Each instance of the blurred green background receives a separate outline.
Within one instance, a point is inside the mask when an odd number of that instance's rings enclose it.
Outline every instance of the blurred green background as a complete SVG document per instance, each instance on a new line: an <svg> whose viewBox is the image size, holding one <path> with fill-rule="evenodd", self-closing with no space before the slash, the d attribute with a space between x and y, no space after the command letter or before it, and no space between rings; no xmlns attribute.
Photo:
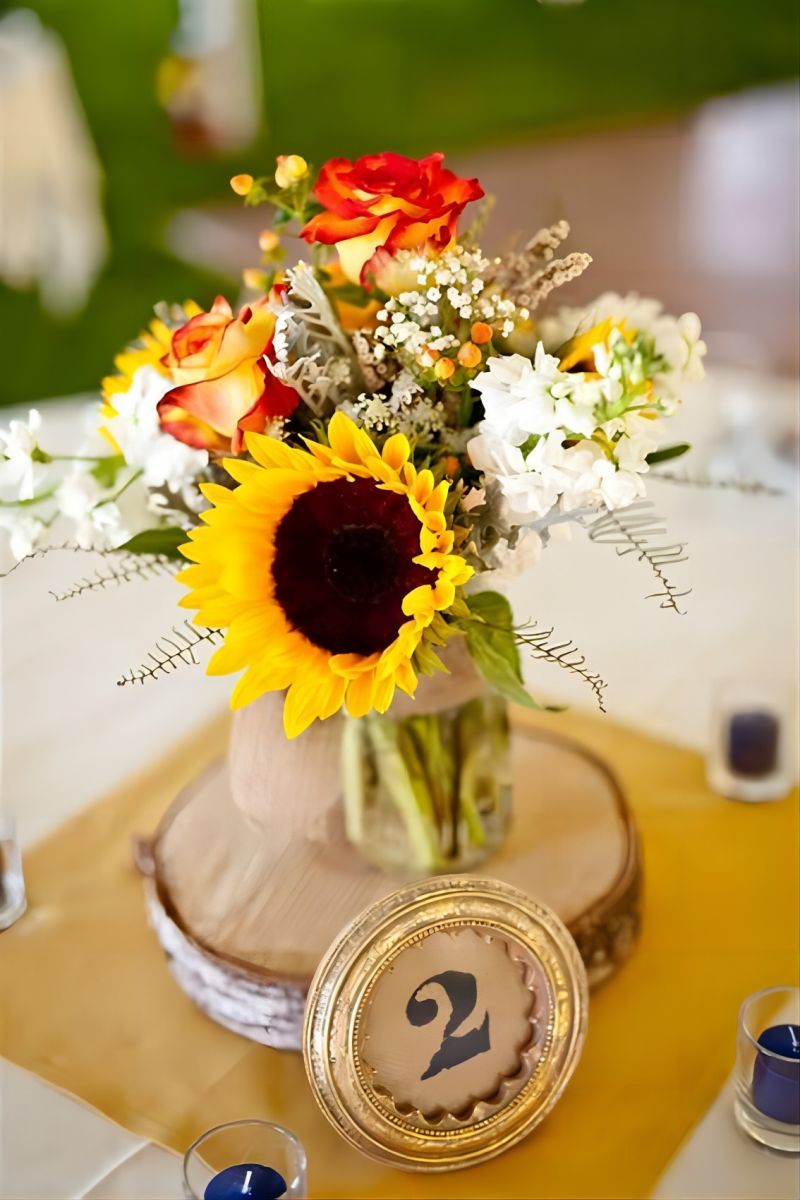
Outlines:
<svg viewBox="0 0 800 1200"><path fill-rule="evenodd" d="M798 6L795 0L591 0L581 5L546 5L523 0L259 0L265 103L265 132L246 150L228 158L193 160L176 154L167 120L155 97L155 74L177 20L176 0L35 0L27 6L63 38L106 178L105 209L111 240L110 257L84 311L66 321L43 315L36 296L0 287L0 320L4 349L0 383L0 402L9 403L91 389L108 369L113 356L145 323L158 299L209 301L218 290L237 283L193 268L169 255L163 238L167 221L178 208L226 199L232 171L266 172L275 153L301 153L317 164L330 155L390 149L417 155L435 149L450 151L661 118L692 107L708 97L794 76L797 70ZM630 184L630 203L636 206L636 178Z"/></svg>

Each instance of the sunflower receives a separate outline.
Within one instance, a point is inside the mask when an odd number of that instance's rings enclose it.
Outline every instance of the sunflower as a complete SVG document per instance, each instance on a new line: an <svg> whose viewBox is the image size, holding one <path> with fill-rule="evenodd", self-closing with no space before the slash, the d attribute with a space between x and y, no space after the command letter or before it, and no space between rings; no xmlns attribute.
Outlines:
<svg viewBox="0 0 800 1200"><path fill-rule="evenodd" d="M305 451L266 436L247 432L246 446L254 461L226 460L225 467L240 486L201 485L213 507L201 515L205 524L191 531L182 552L192 563L177 578L192 590L180 603L196 611L195 624L227 630L225 642L209 662L210 675L244 671L232 694L231 707L241 708L267 691L287 689L283 720L287 735L294 738L315 720L330 717L344 705L352 716L387 711L396 687L413 696L418 681L412 658L425 639L441 640L441 615L455 603L456 589L472 575L472 567L452 552L454 536L443 513L450 482L435 483L432 472L413 467L408 439L400 433L389 438L380 452L367 434L340 412L328 424L329 447L309 440Z"/></svg>

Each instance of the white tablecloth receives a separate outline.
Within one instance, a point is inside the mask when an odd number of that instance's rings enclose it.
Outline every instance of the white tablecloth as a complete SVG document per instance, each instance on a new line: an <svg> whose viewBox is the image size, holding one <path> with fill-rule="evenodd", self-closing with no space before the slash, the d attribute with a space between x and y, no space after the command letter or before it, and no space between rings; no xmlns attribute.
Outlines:
<svg viewBox="0 0 800 1200"><path fill-rule="evenodd" d="M576 641L592 666L608 679L608 716L681 744L703 749L716 682L730 676L777 681L794 693L798 645L798 513L796 468L773 459L770 449L796 427L797 388L793 383L718 373L696 389L674 427L676 438L694 441L698 453L674 470L702 474L708 469L781 483L785 496L753 496L655 482L650 490L675 539L688 541L692 559L673 573L693 587L685 617L659 610L645 566L576 534L572 545L553 545L532 572L511 584L517 618L533 617ZM22 843L28 845L124 780L143 762L157 757L226 703L230 681L207 679L190 666L142 688L115 689L115 678L140 660L177 619L176 586L170 578L127 585L56 605L50 595L87 572L79 555L64 553L28 563L3 582L3 801L16 810ZM142 1200L180 1196L178 1161L16 1068L4 1063L0 1075L0 1194L10 1200L38 1197L135 1197ZM657 1200L684 1197L800 1197L797 1163L754 1146L735 1128L725 1091L663 1176ZM591 708L592 696L580 682L543 663L528 667L530 684L552 698ZM74 425L79 400L46 406L57 439Z"/></svg>

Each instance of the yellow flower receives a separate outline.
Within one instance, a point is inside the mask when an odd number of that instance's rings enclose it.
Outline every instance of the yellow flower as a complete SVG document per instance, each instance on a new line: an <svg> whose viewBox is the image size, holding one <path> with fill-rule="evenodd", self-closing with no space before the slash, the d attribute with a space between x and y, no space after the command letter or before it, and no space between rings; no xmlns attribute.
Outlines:
<svg viewBox="0 0 800 1200"><path fill-rule="evenodd" d="M287 189L304 179L309 174L309 168L305 159L298 155L278 155L276 161L275 182L280 189Z"/></svg>
<svg viewBox="0 0 800 1200"><path fill-rule="evenodd" d="M280 244L280 239L277 233L272 229L266 228L259 235L258 241L259 247L264 253L271 254L279 248Z"/></svg>
<svg viewBox="0 0 800 1200"><path fill-rule="evenodd" d="M243 173L233 176L230 180L230 186L234 193L240 196L247 196L252 188L254 181L253 176L247 173Z"/></svg>
<svg viewBox="0 0 800 1200"><path fill-rule="evenodd" d="M594 347L599 345L607 346L612 332L618 330L628 343L633 340L634 335L626 326L624 321L620 322L608 317L584 332L576 335L564 344L556 353L559 359L559 368L565 372L580 372L598 378L594 356Z"/></svg>
<svg viewBox="0 0 800 1200"><path fill-rule="evenodd" d="M191 531L182 552L192 563L177 578L191 590L180 604L196 611L195 624L227 630L225 642L208 664L211 675L243 671L230 700L233 708L243 707L268 691L287 689L283 722L288 737L297 736L315 720L330 717L344 705L353 717L388 709L396 687L413 696L418 681L412 658L425 637L439 638L430 626L455 603L456 591L472 574L472 567L452 552L454 537L443 514L450 481L435 482L431 471L415 469L405 435L393 435L379 451L366 433L340 412L329 421L329 447L309 441L304 451L263 435L246 433L246 445L255 462L226 460L226 468L240 486L202 485L212 508L201 515L205 524Z"/></svg>

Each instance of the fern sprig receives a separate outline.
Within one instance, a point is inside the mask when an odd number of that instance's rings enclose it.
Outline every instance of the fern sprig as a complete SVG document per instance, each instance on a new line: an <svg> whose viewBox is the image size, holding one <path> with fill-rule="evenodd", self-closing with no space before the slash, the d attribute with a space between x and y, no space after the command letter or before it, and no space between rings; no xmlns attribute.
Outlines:
<svg viewBox="0 0 800 1200"><path fill-rule="evenodd" d="M659 599L659 608L672 610L681 615L685 615L685 610L679 607L678 601L691 593L691 588L682 590L668 578L665 568L688 560L685 543L654 544L654 540L663 536L666 532L663 522L648 501L638 501L624 510L604 512L587 526L589 538L595 543L615 546L618 557L634 554L637 559L647 564L659 585L660 591L648 594L646 598Z"/></svg>
<svg viewBox="0 0 800 1200"><path fill-rule="evenodd" d="M756 480L732 479L716 479L706 475L689 476L670 472L654 471L648 475L648 481L664 482L675 485L715 490L731 491L746 495L759 495L777 497L785 495L783 490Z"/></svg>
<svg viewBox="0 0 800 1200"><path fill-rule="evenodd" d="M73 542L63 542L50 544L36 548L13 564L10 568L0 573L0 580L8 577L25 564L33 560L41 558L53 552L62 551L76 553L100 553L100 551L90 547L85 547Z"/></svg>
<svg viewBox="0 0 800 1200"><path fill-rule="evenodd" d="M110 557L108 562L91 574L76 581L73 585L63 592L50 591L51 596L58 602L68 600L92 591L104 590L111 584L118 586L136 579L149 579L159 576L174 575L185 565L182 561L160 555L129 555L116 562Z"/></svg>
<svg viewBox="0 0 800 1200"><path fill-rule="evenodd" d="M589 685L595 696L600 711L606 713L604 694L607 684L599 674L589 671L585 657L571 640L558 642L553 640L555 628L536 629L534 625L524 625L515 629L515 636L518 644L526 647L534 657L548 662L576 675Z"/></svg>
<svg viewBox="0 0 800 1200"><path fill-rule="evenodd" d="M181 627L173 626L170 636L162 636L139 667L131 669L117 680L118 687L136 683L143 684L147 681L172 673L182 664L189 665L198 665L199 661L194 651L201 644L217 644L224 637L223 630L199 628L186 619Z"/></svg>

